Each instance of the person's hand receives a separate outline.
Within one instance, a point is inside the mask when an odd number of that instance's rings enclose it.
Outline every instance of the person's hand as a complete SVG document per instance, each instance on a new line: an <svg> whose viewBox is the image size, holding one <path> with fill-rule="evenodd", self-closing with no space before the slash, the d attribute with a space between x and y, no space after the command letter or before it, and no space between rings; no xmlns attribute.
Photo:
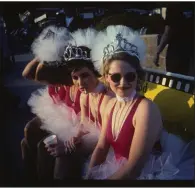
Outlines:
<svg viewBox="0 0 195 188"><path fill-rule="evenodd" d="M69 153L67 152L71 153L76 150L76 145L80 143L81 143L81 138L79 137L73 137L69 140L64 142L65 150L66 153Z"/></svg>
<svg viewBox="0 0 195 188"><path fill-rule="evenodd" d="M50 145L46 145L44 146L48 149L47 150L50 154L51 155L55 157L59 156L65 153L65 147L63 142L59 141L57 142L59 143Z"/></svg>
<svg viewBox="0 0 195 188"><path fill-rule="evenodd" d="M153 63L158 67L159 65L159 54L157 53L154 57Z"/></svg>

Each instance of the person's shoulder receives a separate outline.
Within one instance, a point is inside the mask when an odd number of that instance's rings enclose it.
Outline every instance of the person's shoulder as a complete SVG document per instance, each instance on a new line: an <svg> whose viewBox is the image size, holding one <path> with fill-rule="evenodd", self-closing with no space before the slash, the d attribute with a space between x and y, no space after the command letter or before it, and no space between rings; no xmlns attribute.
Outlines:
<svg viewBox="0 0 195 188"><path fill-rule="evenodd" d="M151 112L154 113L152 112L159 113L159 111L160 111L158 106L151 100L147 98L143 97L141 97L142 99L140 102L139 106L138 104L138 111L141 111L142 112L146 110L149 112Z"/></svg>
<svg viewBox="0 0 195 188"><path fill-rule="evenodd" d="M115 97L115 94L111 91L107 91L102 94L104 96L104 100L109 100Z"/></svg>

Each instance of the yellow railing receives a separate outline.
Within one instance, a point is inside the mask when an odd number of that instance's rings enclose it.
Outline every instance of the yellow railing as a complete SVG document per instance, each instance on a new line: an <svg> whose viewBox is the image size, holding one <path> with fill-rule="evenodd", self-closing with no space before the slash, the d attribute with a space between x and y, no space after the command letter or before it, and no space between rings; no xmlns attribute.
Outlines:
<svg viewBox="0 0 195 188"><path fill-rule="evenodd" d="M187 141L191 140L195 136L194 123L195 125L194 96L194 77L187 76L166 72L158 71L150 69L145 69L147 73L146 77L146 81L142 84L141 92L146 98L150 98L153 101L159 106L163 118L164 124L164 128L169 132L178 135L182 138Z"/></svg>

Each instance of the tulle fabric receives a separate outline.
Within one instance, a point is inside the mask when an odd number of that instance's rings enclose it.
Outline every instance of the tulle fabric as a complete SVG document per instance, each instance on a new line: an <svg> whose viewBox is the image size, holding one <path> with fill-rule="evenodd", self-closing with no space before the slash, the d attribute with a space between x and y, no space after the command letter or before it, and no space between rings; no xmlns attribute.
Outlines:
<svg viewBox="0 0 195 188"><path fill-rule="evenodd" d="M106 179L110 176L114 174L117 170L127 162L127 159L125 158L121 158L120 160L116 160L115 157L114 152L112 148L111 147L106 158L105 162L101 164L96 166L91 169L89 174L87 174L88 168L90 161L90 159L87 161L86 162L84 165L83 179L87 180L88 179L92 179L101 180ZM91 159L91 156L90 157Z"/></svg>
<svg viewBox="0 0 195 188"><path fill-rule="evenodd" d="M148 162L145 165L142 171L140 176L136 179L141 180L173 180L175 176L179 173L179 169L174 165L173 159L171 154L165 153L160 154L162 155L150 155Z"/></svg>
<svg viewBox="0 0 195 188"><path fill-rule="evenodd" d="M85 132L90 132L84 136L83 135L82 141L86 146L87 147L94 147L98 140L100 131L99 130L97 126L93 122L89 121L85 121L81 127L80 124L81 117L80 113L76 114L73 109L69 107L62 101L56 96L55 101L55 103L48 93L48 88L42 88L44 89L39 89L33 93L31 95L30 99L28 100L28 104L31 108L32 113L36 114L40 119L41 119L42 123L41 129L47 130L48 131L56 135L57 135L58 139L62 141L66 141L75 136L77 135L78 129L80 129Z"/></svg>
<svg viewBox="0 0 195 188"><path fill-rule="evenodd" d="M164 130L162 134L161 140L162 146L163 151L171 153L172 157L174 160L174 164L179 170L179 172L174 176L174 180L193 180L195 176L194 170L195 166L194 153L194 148L195 140L191 140L193 141L187 143L178 136L171 134Z"/></svg>
<svg viewBox="0 0 195 188"><path fill-rule="evenodd" d="M142 170L141 175L136 179L141 180L164 180L173 179L175 175L179 172L179 169L174 166L173 164L171 155L164 153L162 154L157 156L156 154L151 154L143 169ZM96 166L91 169L89 174L84 178L87 179L92 179L101 180L109 178L111 176L123 166L127 163L127 159L123 157L120 157L122 158L116 160L116 159L113 153L110 153L110 156L107 158L105 162L100 165Z"/></svg>
<svg viewBox="0 0 195 188"><path fill-rule="evenodd" d="M150 154L149 158L141 172L140 176L136 179L141 180L194 180L194 152L193 148L194 144L194 140L188 143L187 143L180 138L163 130L162 136L161 137L162 153L157 152ZM106 179L110 176L114 174L119 168L127 162L127 159L123 158L120 160L116 160L113 153L106 160L102 165L96 166L92 168L89 175L89 179Z"/></svg>

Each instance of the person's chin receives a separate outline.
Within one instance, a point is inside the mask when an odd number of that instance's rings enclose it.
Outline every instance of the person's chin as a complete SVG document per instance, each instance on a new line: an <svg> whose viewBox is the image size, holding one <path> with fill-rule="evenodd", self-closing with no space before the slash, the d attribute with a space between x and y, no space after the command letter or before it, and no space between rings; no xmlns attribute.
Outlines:
<svg viewBox="0 0 195 188"><path fill-rule="evenodd" d="M125 97L129 97L131 93L131 90L127 89L129 90L118 90L117 95L124 98Z"/></svg>

